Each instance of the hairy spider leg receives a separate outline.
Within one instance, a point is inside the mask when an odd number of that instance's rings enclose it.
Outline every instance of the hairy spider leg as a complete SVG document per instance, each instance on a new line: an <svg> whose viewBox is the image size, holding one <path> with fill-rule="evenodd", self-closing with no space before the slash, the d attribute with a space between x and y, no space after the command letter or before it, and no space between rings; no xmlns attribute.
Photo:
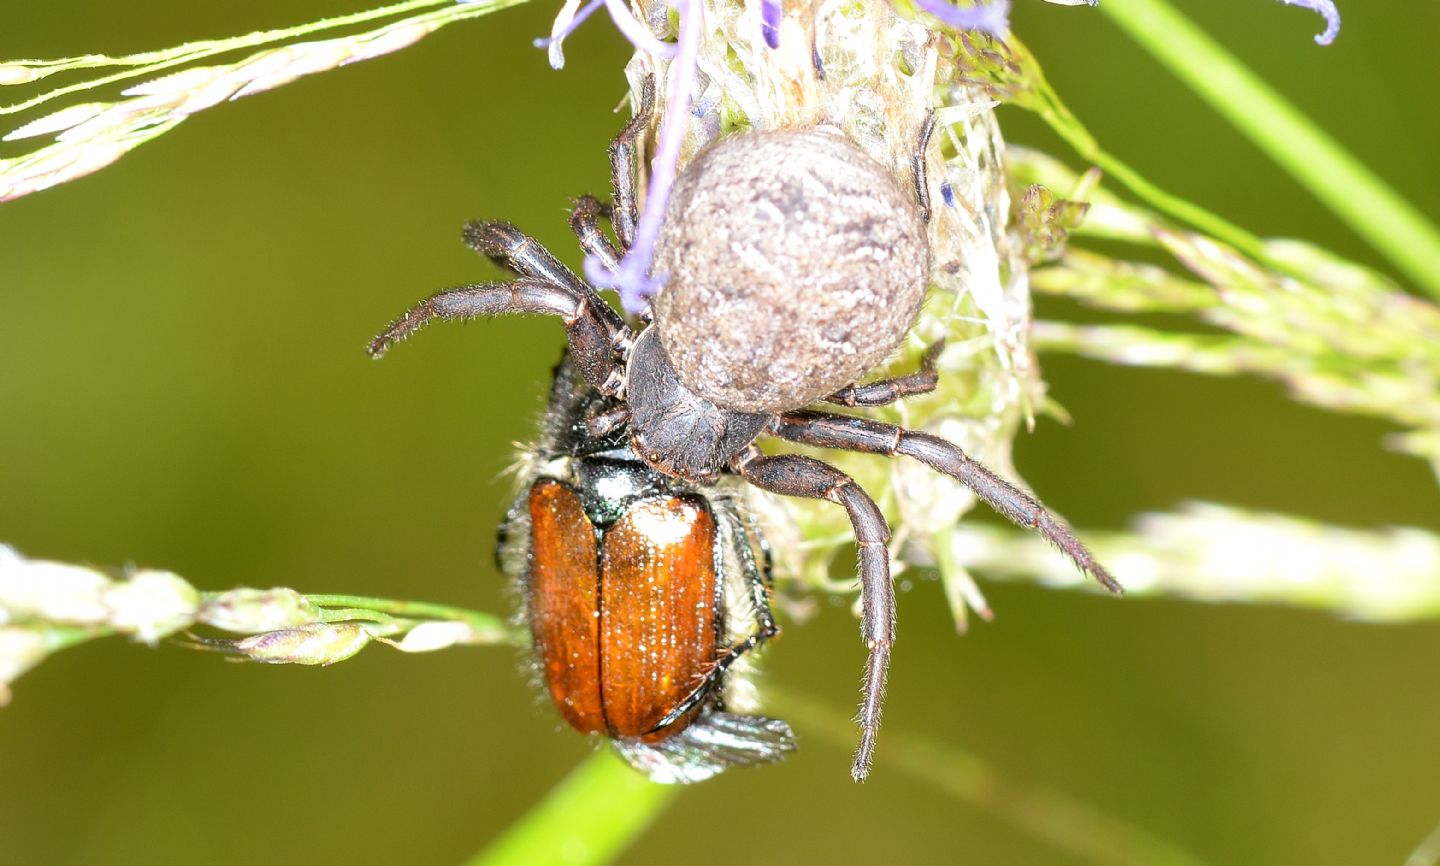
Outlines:
<svg viewBox="0 0 1440 866"><path fill-rule="evenodd" d="M613 139L609 147L613 206L605 204L593 195L583 195L576 200L570 219L571 228L586 253L597 258L606 269L613 271L618 268L622 252L631 246L638 221L637 178L639 168L637 142L653 119L654 107L654 80L648 76L642 84L640 110ZM618 248L599 226L602 219L610 221L621 244Z"/></svg>
<svg viewBox="0 0 1440 866"><path fill-rule="evenodd" d="M612 185L614 229L622 250L628 251L634 243L639 216L639 204L637 194L637 172L639 164L636 143L652 122L655 108L655 88L653 76L647 76L642 84L639 111L614 138L609 147Z"/></svg>
<svg viewBox="0 0 1440 866"><path fill-rule="evenodd" d="M768 431L788 441L827 448L891 456L898 454L914 458L941 473L958 480L999 513L1018 525L1038 532L1109 591L1117 595L1123 592L1122 587L1100 564L1066 524L1028 494L996 475L953 443L933 435L866 418L804 410L781 414L771 424Z"/></svg>
<svg viewBox="0 0 1440 866"><path fill-rule="evenodd" d="M527 235L510 222L477 220L466 223L462 233L463 241L475 251L524 277L561 287L586 298L604 323L612 339L624 329L623 321L598 295L592 287L557 259L543 244Z"/></svg>
<svg viewBox="0 0 1440 866"><path fill-rule="evenodd" d="M913 180L921 214L922 220L928 224L932 214L928 183L927 152L936 124L936 113L932 108L926 115L919 132L916 148L911 157Z"/></svg>
<svg viewBox="0 0 1440 866"><path fill-rule="evenodd" d="M613 349L614 341L610 324L603 313L614 313L592 293L578 292L567 286L528 278L510 282L471 284L439 292L409 310L372 340L367 352L378 359L393 345L435 319L469 319L506 314L533 313L557 315L564 321L571 352L586 382L600 392L612 396L618 394L623 375Z"/></svg>
<svg viewBox="0 0 1440 866"><path fill-rule="evenodd" d="M914 373L864 384L852 384L824 398L825 402L851 407L875 407L888 405L906 397L930 393L938 386L938 378L935 363L946 342L942 339L929 346L921 359L920 370Z"/></svg>
<svg viewBox="0 0 1440 866"><path fill-rule="evenodd" d="M621 404L610 409L597 412L587 417L584 422L587 433L592 436L598 438L606 437L623 425L628 424L631 418L631 412L627 405Z"/></svg>
<svg viewBox="0 0 1440 866"><path fill-rule="evenodd" d="M577 237L584 252L598 259L604 268L612 271L618 268L621 254L609 237L605 234L600 225L601 219L610 219L613 212L610 207L592 195L587 194L580 197L575 201L571 214L570 223L572 231Z"/></svg>
<svg viewBox="0 0 1440 866"><path fill-rule="evenodd" d="M858 576L861 592L861 630L868 652L862 686L862 700L857 720L860 730L860 740L852 767L852 778L861 782L869 774L882 708L891 648L895 632L896 607L886 545L890 537L887 521L871 497L849 475L824 462L801 455L765 455L752 445L730 462L730 468L755 487L781 495L828 500L846 507L858 547Z"/></svg>

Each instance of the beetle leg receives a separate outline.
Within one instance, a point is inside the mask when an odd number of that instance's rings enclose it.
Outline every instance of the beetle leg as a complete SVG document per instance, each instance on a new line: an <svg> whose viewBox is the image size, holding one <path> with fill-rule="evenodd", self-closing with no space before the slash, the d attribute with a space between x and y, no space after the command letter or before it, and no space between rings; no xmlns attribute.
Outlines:
<svg viewBox="0 0 1440 866"><path fill-rule="evenodd" d="M721 681L731 665L746 653L757 648L780 633L780 629L774 622L767 605L763 609L764 613L758 630L742 641L725 649L694 690L652 728L648 733L660 730L677 721L712 692Z"/></svg>
<svg viewBox="0 0 1440 866"><path fill-rule="evenodd" d="M1066 524L1030 495L1002 479L951 442L933 435L866 418L811 411L798 411L780 415L769 427L770 432L789 441L821 447L876 454L909 456L964 484L995 510L1018 525L1038 532L1113 594L1122 594L1122 587L1100 564Z"/></svg>
<svg viewBox="0 0 1440 866"><path fill-rule="evenodd" d="M659 730L677 721L713 691L733 664L746 653L759 647L781 633L770 605L771 578L768 546L755 534L753 525L747 526L747 520L753 521L753 515L746 515L730 503L718 506L726 510L739 536L734 539L744 570L754 613L755 631L740 642L721 651L714 664L692 693L647 733ZM758 543L765 558L757 563L754 546ZM726 588L718 585L717 589L722 595Z"/></svg>
<svg viewBox="0 0 1440 866"><path fill-rule="evenodd" d="M730 468L752 485L777 494L827 500L843 505L849 514L858 548L858 574L861 590L862 636L869 650L862 687L862 701L858 719L861 735L851 775L858 782L868 775L880 719L891 648L895 630L895 600L886 545L890 536L887 521L871 497L849 476L827 463L801 455L765 455L752 445L730 462Z"/></svg>
<svg viewBox="0 0 1440 866"><path fill-rule="evenodd" d="M393 345L435 319L469 319L503 314L536 313L559 315L565 323L571 351L587 383L608 396L617 393L620 369L613 352L610 324L601 311L610 309L593 296L575 292L563 286L531 279L522 279L512 282L473 284L439 292L409 310L373 339L367 349L371 356L378 359Z"/></svg>
<svg viewBox="0 0 1440 866"><path fill-rule="evenodd" d="M647 76L642 84L640 110L613 139L609 147L614 205L614 228L623 250L627 250L633 245L639 212L637 192L639 161L635 144L653 120L655 97L654 76Z"/></svg>
<svg viewBox="0 0 1440 866"><path fill-rule="evenodd" d="M767 559L762 563L755 559L753 546L757 541L752 535L752 528L745 525L747 517L731 503L720 504L712 501L712 505L725 509L732 523L732 531L739 534L733 540L744 571L754 613L755 631L743 640L722 650L710 669L691 693L651 729L648 733L660 730L677 721L711 693L722 681L729 668L742 656L780 634L781 630L775 620L770 604L770 569L768 548L761 548ZM717 585L717 605L725 590L724 585Z"/></svg>
<svg viewBox="0 0 1440 866"><path fill-rule="evenodd" d="M906 397L929 393L938 386L938 374L935 369L936 361L946 342L942 338L930 346L922 357L919 371L909 375L862 384L852 384L823 399L827 402L852 407L872 407L888 405Z"/></svg>

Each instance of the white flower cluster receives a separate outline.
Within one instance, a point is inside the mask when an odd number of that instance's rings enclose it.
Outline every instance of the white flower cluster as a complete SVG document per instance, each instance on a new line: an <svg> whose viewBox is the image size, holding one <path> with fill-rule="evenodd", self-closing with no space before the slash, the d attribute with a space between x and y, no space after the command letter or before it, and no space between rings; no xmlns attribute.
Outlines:
<svg viewBox="0 0 1440 866"><path fill-rule="evenodd" d="M1364 530L1339 527L1303 518L1208 503L1187 503L1175 512L1140 514L1131 533L1086 533L1096 553L1105 559L1131 596L1169 596L1210 603L1278 604L1319 609L1348 618L1380 623L1440 618L1440 535L1418 528L1398 527ZM957 529L952 539L955 561L993 577L1039 581L1049 585L1088 589L1082 575L1051 554L1042 540L1009 530L967 525Z"/></svg>
<svg viewBox="0 0 1440 866"><path fill-rule="evenodd" d="M87 567L26 558L9 546L0 545L0 627L20 627L28 621L128 634L150 644L192 623L200 606L200 594L181 577L165 571L139 570L118 581L101 571Z"/></svg>
<svg viewBox="0 0 1440 866"><path fill-rule="evenodd" d="M53 652L90 639L123 634L150 645L183 632L189 645L234 654L259 663L328 665L351 657L375 639L405 652L426 652L458 645L503 642L509 638L502 623L480 614L432 605L421 615L393 615L393 610L414 608L413 603L317 596L313 599L289 588L258 589L243 587L217 593L202 593L175 573L150 569L133 570L121 578L91 567L27 558L13 548L0 543L0 707L9 701L9 684ZM187 632L198 625L249 636L238 639L199 638Z"/></svg>
<svg viewBox="0 0 1440 866"><path fill-rule="evenodd" d="M89 638L110 634L126 634L150 644L192 624L201 605L200 594L184 580L168 571L140 570L119 581L101 571L86 567L26 558L9 546L0 545L0 705L8 701L8 684L53 651Z"/></svg>

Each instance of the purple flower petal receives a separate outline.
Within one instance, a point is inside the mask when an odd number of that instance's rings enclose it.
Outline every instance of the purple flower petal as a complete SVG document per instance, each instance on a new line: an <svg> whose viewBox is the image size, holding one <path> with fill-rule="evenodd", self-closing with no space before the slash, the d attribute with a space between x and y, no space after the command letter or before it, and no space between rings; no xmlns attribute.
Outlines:
<svg viewBox="0 0 1440 866"><path fill-rule="evenodd" d="M1326 25L1324 32L1314 37L1316 43L1323 46L1331 44L1338 34L1340 26L1340 17L1334 0L1280 0L1288 5L1296 5L1316 12L1324 18Z"/></svg>
<svg viewBox="0 0 1440 866"><path fill-rule="evenodd" d="M672 58L675 54L676 46L658 40L643 23L637 20L623 0L604 0L605 5L617 29L638 49L659 57ZM672 6L678 6L678 2L672 2Z"/></svg>
<svg viewBox="0 0 1440 866"><path fill-rule="evenodd" d="M944 0L916 0L916 5L952 28L968 30L976 30L995 35L1003 35L1008 29L1009 0L994 0L974 6L962 8L954 6ZM1327 0L1299 0L1299 2L1327 2ZM1295 2L1295 0L1285 0L1285 2Z"/></svg>
<svg viewBox="0 0 1440 866"><path fill-rule="evenodd" d="M550 39L536 39L536 46L550 48L552 66L564 65L559 44L603 3L615 25L637 49L672 61L667 105L660 125L657 152L651 163L650 185L633 244L612 272L597 259L588 256L583 265L587 279L598 288L618 290L625 311L638 316L646 310L650 299L664 283L665 275L651 275L654 250L676 173L685 120L691 105L703 30L703 6L701 0L666 0L680 15L679 39L673 44L660 41L636 18L623 0L593 0L577 12L578 0L572 0L562 11ZM783 13L782 0L762 0L762 25L771 27L765 38L772 48L778 45L778 26Z"/></svg>
<svg viewBox="0 0 1440 866"><path fill-rule="evenodd" d="M557 27L550 37L536 39L533 44L540 48L548 48L552 67L558 69L563 67L564 59L560 44L591 15L603 2L615 26L637 49L659 57L669 58L674 56L676 47L658 39L640 22L636 19L622 0L592 0L566 23L563 18L567 11L561 11L562 18L557 20ZM478 0L461 0L461 2L478 2Z"/></svg>
<svg viewBox="0 0 1440 866"><path fill-rule="evenodd" d="M587 256L583 262L582 269L587 280L598 289L615 289L620 296L623 308L628 314L639 316L649 307L649 299L655 295L664 284L664 277L653 277L647 274L651 263L632 254L623 257L615 271L608 270L600 260L593 256Z"/></svg>
<svg viewBox="0 0 1440 866"><path fill-rule="evenodd" d="M778 49L780 42L780 26L783 16L783 0L763 0L760 4L761 24L761 31L768 46L772 49Z"/></svg>
<svg viewBox="0 0 1440 866"><path fill-rule="evenodd" d="M635 241L614 271L607 271L600 262L587 259L584 268L587 279L599 288L612 288L618 290L623 308L634 316L643 313L652 297L664 283L664 275L655 276L650 273L655 248L677 170L686 119L692 100L703 28L703 6L701 0L669 0L680 16L680 30L677 42L672 46L674 58L669 72L670 84L665 110L661 119L656 152L650 167L650 185L636 231ZM607 5L618 0L606 0Z"/></svg>
<svg viewBox="0 0 1440 866"><path fill-rule="evenodd" d="M565 12L561 12L562 18L557 18L556 25L550 37L534 39L533 43L535 47L548 49L549 60L552 68L558 70L564 67L563 41L599 8L604 0L593 0L581 9L566 23L562 23Z"/></svg>

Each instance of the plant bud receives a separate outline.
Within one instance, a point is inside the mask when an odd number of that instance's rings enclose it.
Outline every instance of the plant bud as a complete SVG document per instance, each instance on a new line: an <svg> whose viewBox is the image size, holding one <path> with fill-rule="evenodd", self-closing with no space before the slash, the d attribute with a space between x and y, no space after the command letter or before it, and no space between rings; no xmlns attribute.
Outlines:
<svg viewBox="0 0 1440 866"><path fill-rule="evenodd" d="M227 631L244 634L254 634L290 628L317 621L319 617L316 608L302 595L290 588L278 588L262 590L246 587L220 593L205 605L198 615L199 622Z"/></svg>
<svg viewBox="0 0 1440 866"><path fill-rule="evenodd" d="M261 634L238 641L234 645L239 652L254 661L276 664L327 665L345 660L359 652L373 637L372 624L351 622L335 623L311 623L293 628Z"/></svg>
<svg viewBox="0 0 1440 866"><path fill-rule="evenodd" d="M161 638L193 624L199 605L199 592L177 575L165 571L143 570L135 573L126 580L113 585L104 592L104 602L110 612L109 624L116 629L133 635L146 643L153 644Z"/></svg>
<svg viewBox="0 0 1440 866"><path fill-rule="evenodd" d="M0 546L0 621L16 621L28 619L75 625L103 625L109 620L110 610L104 602L104 593L113 582L105 575L92 569L50 561L28 560L10 547Z"/></svg>
<svg viewBox="0 0 1440 866"><path fill-rule="evenodd" d="M385 641L400 651L412 653L435 651L453 646L480 642L481 635L468 623L447 621L436 621L422 623L409 630L400 641Z"/></svg>

